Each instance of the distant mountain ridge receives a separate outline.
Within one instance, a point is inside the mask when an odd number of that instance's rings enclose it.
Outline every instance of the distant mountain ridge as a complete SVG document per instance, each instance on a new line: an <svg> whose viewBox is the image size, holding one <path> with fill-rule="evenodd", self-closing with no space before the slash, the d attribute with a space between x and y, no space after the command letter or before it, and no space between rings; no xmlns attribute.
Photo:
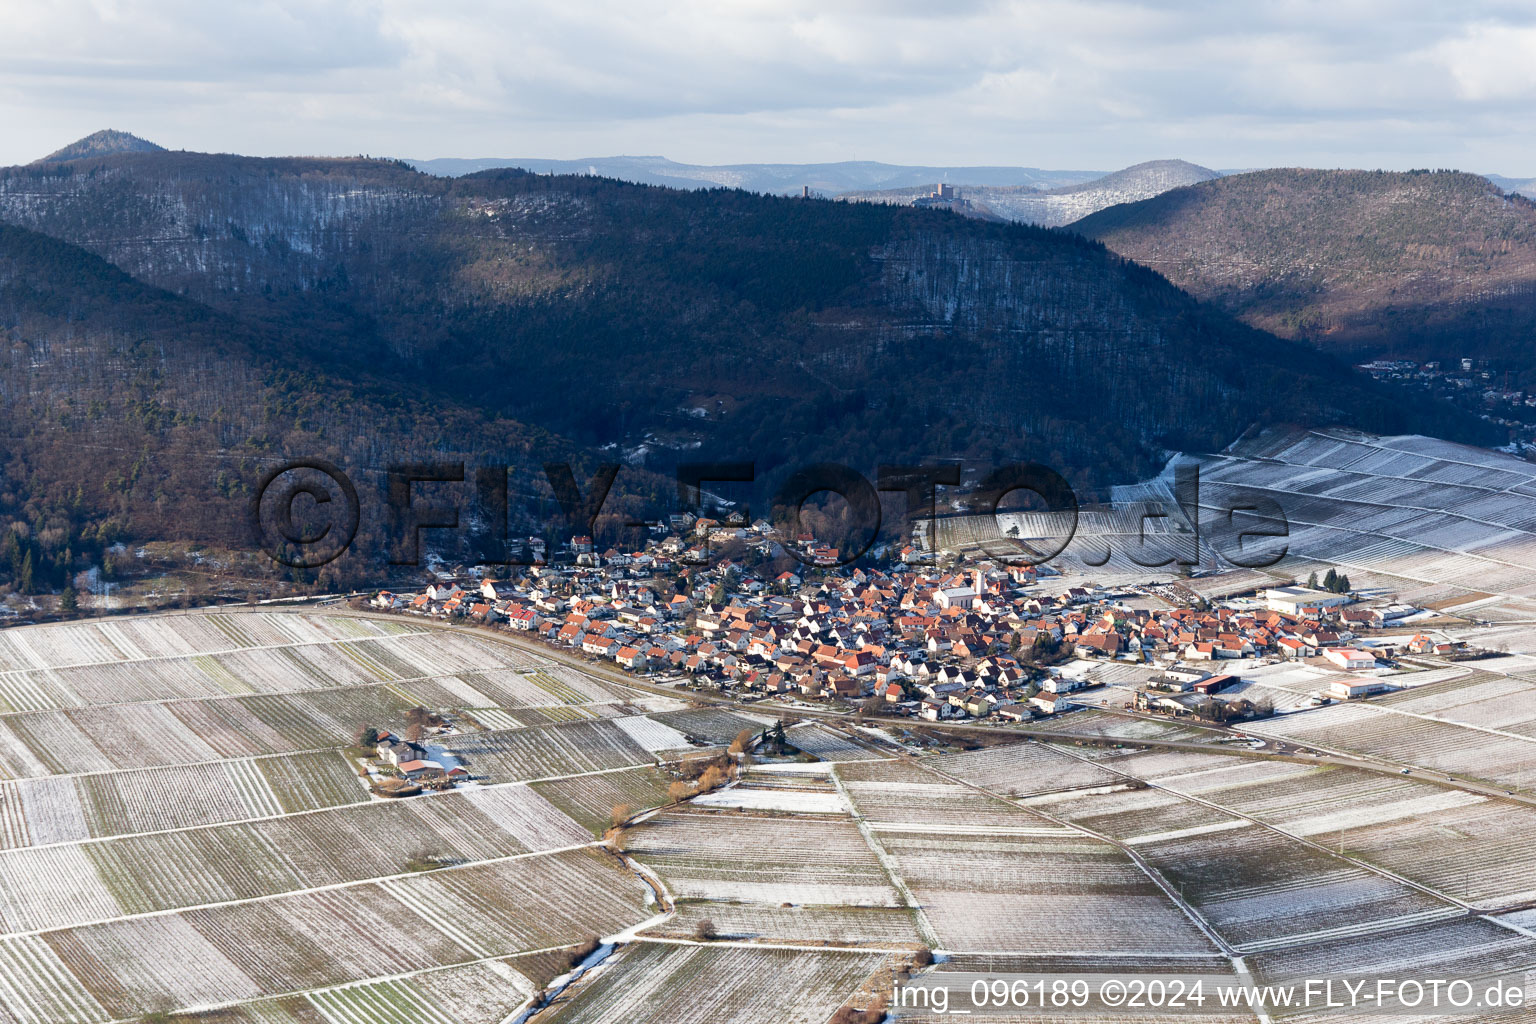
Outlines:
<svg viewBox="0 0 1536 1024"><path fill-rule="evenodd" d="M1494 174L1482 175L1506 192L1522 194L1536 199L1536 178L1515 178Z"/></svg>
<svg viewBox="0 0 1536 1024"><path fill-rule="evenodd" d="M686 189L724 187L774 194L799 194L804 186L828 195L854 190L910 187L937 180L960 185L992 184L1037 188L1052 188L1090 181L1105 174L1100 171L1051 170L1005 166L906 166L867 161L820 163L772 163L709 165L679 163L660 156L615 156L568 160L533 158L513 158L405 160L408 164L428 174L454 177L491 169L516 168L539 174L591 175L638 183Z"/></svg>
<svg viewBox="0 0 1536 1024"><path fill-rule="evenodd" d="M1044 190L1032 188L987 184L963 188L963 197L971 201L974 214L1046 227L1055 227L1069 224L1099 210L1118 204L1149 198L1171 189L1220 177L1219 172L1180 160L1158 160L1141 163L1085 182ZM852 201L890 203L904 206L929 190L925 188L850 192L836 197Z"/></svg>
<svg viewBox="0 0 1536 1024"><path fill-rule="evenodd" d="M1288 337L1375 354L1444 359L1462 355L1510 357L1536 370L1527 340L1536 332L1536 202L1505 193L1481 175L1458 172L1333 171L1291 168L1227 176L1176 189L1139 202L1107 208L1072 225L1071 229L1159 272L1191 293L1219 304L1254 326Z"/></svg>
<svg viewBox="0 0 1536 1024"><path fill-rule="evenodd" d="M42 158L34 163L62 162L128 152L164 152L164 147L129 133L111 129L105 129L90 134Z"/></svg>

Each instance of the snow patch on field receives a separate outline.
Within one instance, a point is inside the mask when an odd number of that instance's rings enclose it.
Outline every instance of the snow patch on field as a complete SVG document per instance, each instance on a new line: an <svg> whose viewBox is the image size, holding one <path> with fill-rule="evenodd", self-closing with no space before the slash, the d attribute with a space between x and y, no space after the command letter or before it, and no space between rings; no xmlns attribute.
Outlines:
<svg viewBox="0 0 1536 1024"><path fill-rule="evenodd" d="M1087 796L1104 795L1125 791L1126 787L1123 783L1089 788L1068 790L1015 799L1011 802L1021 807L1075 801Z"/></svg>
<svg viewBox="0 0 1536 1024"><path fill-rule="evenodd" d="M1080 834L1070 828L1051 826L1014 826L982 824L882 821L869 821L869 827L876 832L951 835L1058 837L1076 837Z"/></svg>
<svg viewBox="0 0 1536 1024"><path fill-rule="evenodd" d="M755 763L752 767L753 772L815 775L825 777L829 775L833 766L831 762L775 762L773 763Z"/></svg>
<svg viewBox="0 0 1536 1024"><path fill-rule="evenodd" d="M686 734L664 723L648 717L629 717L614 720L618 727L637 744L650 753L687 748L689 745Z"/></svg>
<svg viewBox="0 0 1536 1024"><path fill-rule="evenodd" d="M1233 819L1226 821L1213 823L1176 830L1141 835L1123 840L1126 845L1137 845L1183 839L1213 833L1228 831L1247 827L1253 823L1243 819Z"/></svg>
<svg viewBox="0 0 1536 1024"><path fill-rule="evenodd" d="M834 792L813 792L779 789L753 789L738 786L705 794L694 798L693 803L708 806L804 813L848 814L852 811L840 793Z"/></svg>
<svg viewBox="0 0 1536 1024"><path fill-rule="evenodd" d="M890 885L808 882L802 879L789 879L781 881L756 881L737 878L705 879L686 877L668 878L675 897L683 899L708 899L734 902L776 905L791 903L833 906L876 907L901 907L900 899Z"/></svg>

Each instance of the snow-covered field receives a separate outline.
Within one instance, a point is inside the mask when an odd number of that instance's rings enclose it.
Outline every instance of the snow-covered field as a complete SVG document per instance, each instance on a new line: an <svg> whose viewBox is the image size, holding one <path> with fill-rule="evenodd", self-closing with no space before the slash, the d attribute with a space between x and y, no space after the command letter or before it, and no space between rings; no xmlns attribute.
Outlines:
<svg viewBox="0 0 1536 1024"><path fill-rule="evenodd" d="M616 804L639 813L664 802L667 777L656 770L653 749L688 746L684 733L761 725L750 719L656 702L675 724L639 717L612 719L627 693L504 646L411 623L292 612L218 612L23 628L0 632L0 786L0 1019L10 1024L58 1024L137 1019L147 1012L228 1005L231 1022L499 1024L540 985L496 958L628 930L656 914L654 893L614 856L593 847ZM487 709L515 728L450 737L445 742L491 783L394 802L373 799L343 750L363 725L403 729L403 712L420 701L434 707Z"/></svg>
<svg viewBox="0 0 1536 1024"><path fill-rule="evenodd" d="M803 814L847 814L849 809L847 802L837 792L818 792L781 788L756 788L745 786L736 786L695 797L693 801L696 805Z"/></svg>
<svg viewBox="0 0 1536 1024"><path fill-rule="evenodd" d="M639 943L624 951L612 965L604 965L576 995L549 1015L550 1024L715 1024L729 1020L751 1024L821 1024L885 962L881 954L687 946Z"/></svg>
<svg viewBox="0 0 1536 1024"><path fill-rule="evenodd" d="M825 1021L890 955L922 943L985 955L1202 956L1216 949L1190 915L1269 964L1398 955L1383 934L1412 950L1434 940L1476 970L1530 952L1517 913L1503 927L1451 917L1536 903L1530 808L1409 777L1210 754L1019 743L934 757L899 757L820 725L791 727L791 740L826 761L755 765L731 786L672 808L660 755L761 731L767 719L728 709L680 709L670 698L642 717L627 692L496 644L391 621L263 612L149 618L0 631L0 775L0 1024L109 1024L155 1011L218 1007L231 1024L503 1024L534 991L565 970L562 950L590 936L619 938L620 950L546 1012L554 1021ZM1521 770L1529 681L1516 676L1450 672L1382 701L1285 715L1266 726L1494 773ZM344 751L361 725L397 727L415 701L501 713L444 740L482 780L468 789L393 801L371 798ZM1085 711L1052 723L1090 736L1142 728L1154 739L1203 733ZM706 920L727 944L689 941ZM602 840L617 819L632 820L612 846ZM1275 672L1272 687L1306 684Z"/></svg>
<svg viewBox="0 0 1536 1024"><path fill-rule="evenodd" d="M1420 436L1376 436L1343 430L1272 429L1247 436L1224 452L1200 455L1200 502L1208 521L1219 521L1229 508L1248 506L1256 494L1279 504L1288 526L1285 557L1274 566L1187 581L1193 590L1216 594L1267 585L1268 580L1302 578L1313 568L1340 567L1358 587L1387 589L1406 602L1473 602L1493 594L1513 604L1493 615L1528 620L1529 600L1536 597L1536 465L1517 457ZM1169 473L1150 480L1115 488L1113 510L1085 510L1079 517L1076 534L1060 561L1073 572L1110 583L1172 578L1165 570L1139 568L1127 555L1140 536L1139 502L1155 502L1176 510ZM941 544L958 550L999 543L1009 525L1022 524L1026 536L1063 536L1060 525L1036 519L959 517L940 520ZM1536 654L1536 632L1527 621L1500 634L1512 652ZM1111 548L1111 561L1097 568L1082 561L1089 554L1101 557L1106 540Z"/></svg>
<svg viewBox="0 0 1536 1024"><path fill-rule="evenodd" d="M788 817L669 811L632 832L627 850L662 876L676 897L777 905L785 903L840 906L899 907L898 896L854 823L849 818L825 815Z"/></svg>

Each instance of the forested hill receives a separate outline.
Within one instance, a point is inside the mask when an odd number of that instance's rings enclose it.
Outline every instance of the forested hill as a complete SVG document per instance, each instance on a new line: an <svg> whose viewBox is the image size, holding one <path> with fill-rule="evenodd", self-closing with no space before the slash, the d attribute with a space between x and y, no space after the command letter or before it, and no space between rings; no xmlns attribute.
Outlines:
<svg viewBox="0 0 1536 1024"><path fill-rule="evenodd" d="M499 462L516 468L515 491L532 492L545 459L572 460L583 474L592 462L567 441L480 409L470 410L363 372L335 376L271 358L282 344L270 330L146 284L76 246L24 229L0 225L0 329L6 342L0 380L0 575L17 582L27 554L33 555L27 576L36 589L59 587L72 560L84 556L101 566L105 549L119 542L181 541L254 552L248 524L248 503L261 472L292 458L324 458L343 466L354 479L367 511L356 548L364 563L383 552L381 500L387 463L429 458ZM524 522L545 518L547 494L514 504L513 519ZM653 481L631 480L632 490L657 492ZM354 559L335 568L350 573L362 564Z"/></svg>
<svg viewBox="0 0 1536 1024"><path fill-rule="evenodd" d="M1281 169L1226 176L1102 211L1072 225L1071 230L1104 242L1113 250L1153 268L1196 295L1214 301L1251 324L1290 337L1371 354L1445 358L1467 355L1516 358L1536 369L1525 341L1536 326L1536 205L1522 196L1506 195L1481 176L1454 172L1381 172Z"/></svg>
<svg viewBox="0 0 1536 1024"><path fill-rule="evenodd" d="M164 149L157 144L122 131L107 129L92 133L61 149L42 158L34 163L65 162L85 158L98 157L116 153L139 152L160 152Z"/></svg>
<svg viewBox="0 0 1536 1024"><path fill-rule="evenodd" d="M1413 408L1329 358L1240 324L1090 241L1042 229L981 223L943 212L780 198L723 190L681 192L598 179L489 172L456 179L431 178L393 161L250 158L163 152L125 154L0 171L0 219L77 244L211 316L210 346L236 326L263 379L285 374L281 402L312 404L302 423L315 433L378 451L408 432L379 431L367 410L412 402L412 436L436 426L455 448L475 450L510 441L480 424L526 424L663 470L676 458L754 459L763 478L815 459L836 459L870 471L877 462L960 456L976 467L1031 457L1059 467L1080 485L1118 482L1160 466L1168 450L1220 448L1254 422L1345 423L1386 432L1413 430L1481 441L1480 424L1439 408ZM174 389L184 405L215 409L213 377L170 361L156 371L141 401L161 401L155 388ZM358 382L375 404L327 402L309 378ZM118 303L100 304L95 323L110 333ZM220 447L238 442L245 425L220 432ZM175 329L165 331L162 351L180 353ZM63 383L79 360L49 368Z"/></svg>

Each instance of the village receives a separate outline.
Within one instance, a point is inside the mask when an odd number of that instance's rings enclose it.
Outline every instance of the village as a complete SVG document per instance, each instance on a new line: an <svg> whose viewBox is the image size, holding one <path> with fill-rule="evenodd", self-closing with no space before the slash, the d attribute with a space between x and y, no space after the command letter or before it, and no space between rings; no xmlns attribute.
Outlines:
<svg viewBox="0 0 1536 1024"><path fill-rule="evenodd" d="M837 553L807 534L794 540L801 571L764 572L752 558L783 551L770 525L700 520L673 524L674 532L640 551L596 550L590 537L576 536L552 560L498 579L482 566L439 571L419 593L378 592L368 603L376 609L513 631L661 684L754 702L768 700L931 721L968 720L1002 724L1049 718L1094 705L1222 723L1267 716L1276 712L1271 700L1243 694L1241 668L1290 664L1316 668L1320 681L1303 706L1317 706L1387 692L1400 656L1457 660L1478 655L1465 642L1414 630L1414 622L1434 620L1434 612L1392 602L1391 595L1353 593L1347 577L1329 569L1324 578L1258 588L1212 601L1177 583L1113 586L1062 576L1055 569L904 548L888 565L833 567ZM724 542L747 556L708 563L707 553ZM1109 677L1123 684L1105 693Z"/></svg>

